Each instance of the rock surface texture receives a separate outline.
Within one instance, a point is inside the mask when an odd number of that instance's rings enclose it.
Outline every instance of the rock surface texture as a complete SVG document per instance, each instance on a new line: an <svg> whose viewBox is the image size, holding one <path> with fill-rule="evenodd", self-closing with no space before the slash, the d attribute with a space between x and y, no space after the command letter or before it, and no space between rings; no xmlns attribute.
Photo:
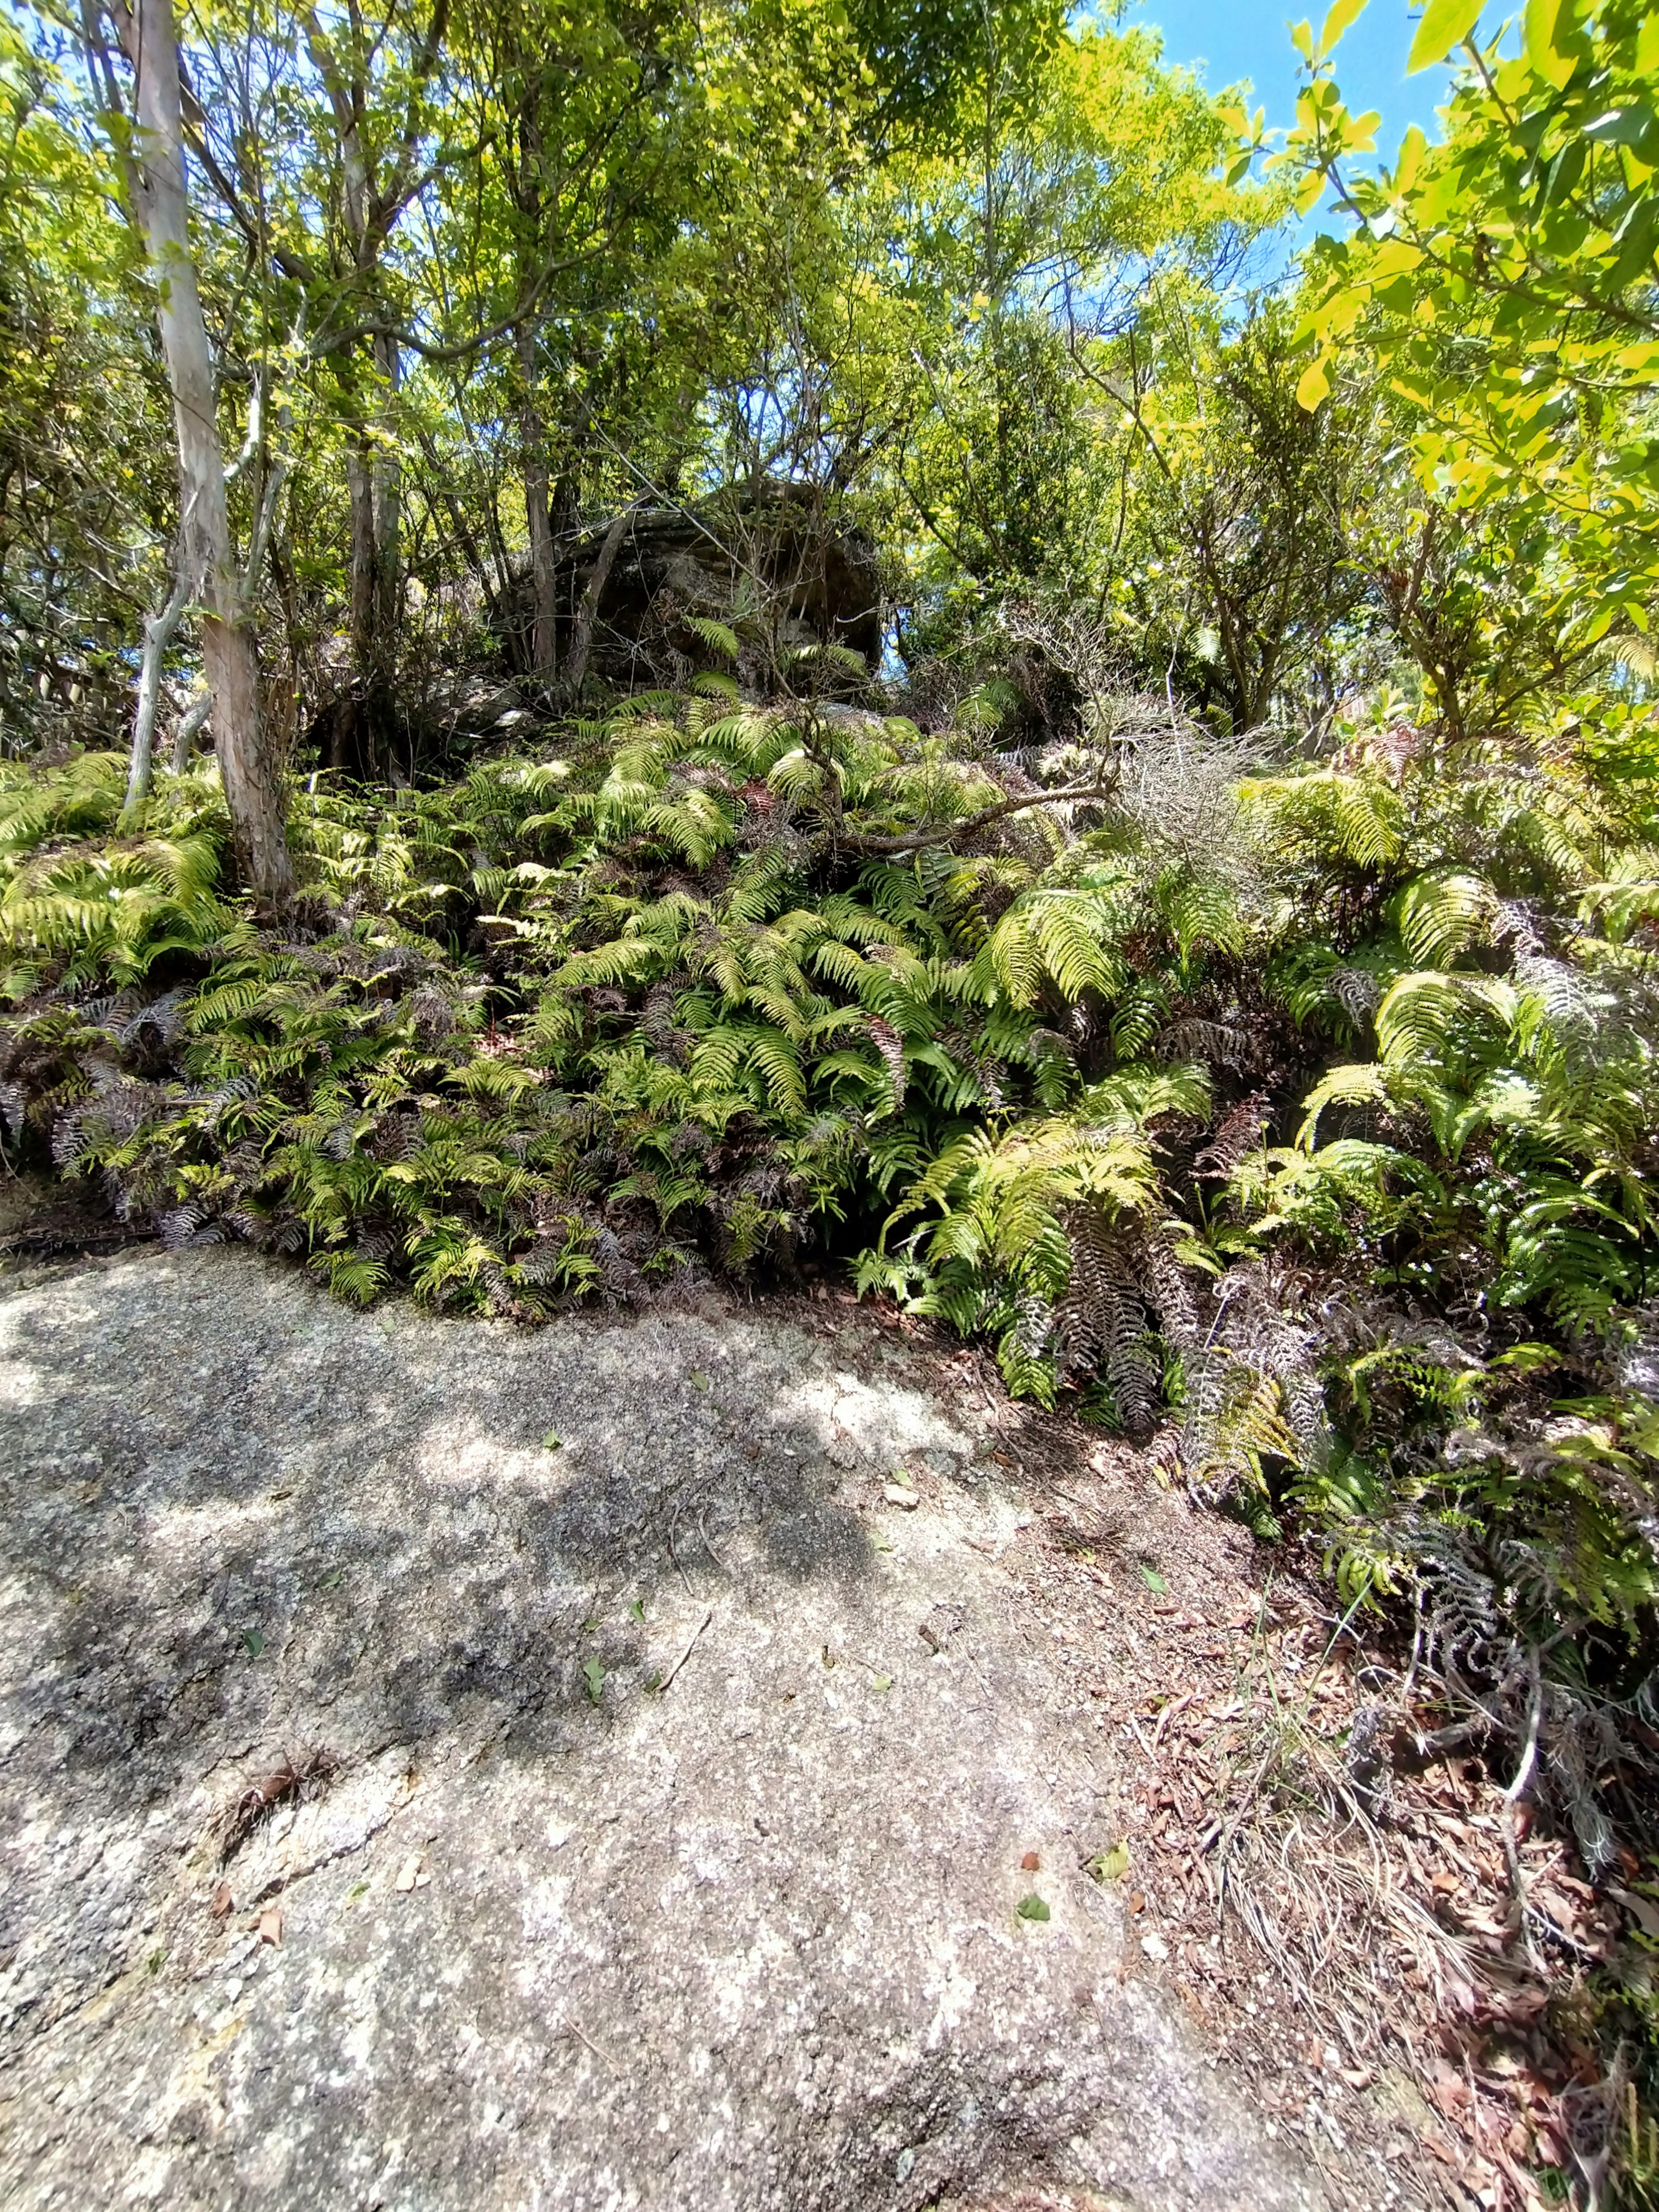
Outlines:
<svg viewBox="0 0 1659 2212"><path fill-rule="evenodd" d="M1255 2127L1246 2087L1212 2063L1085 1863L1109 1845L1092 1737L1070 1718L1056 1661L1012 1610L1001 1555L1020 1538L1021 1503L969 1416L925 1389L868 1328L817 1329L747 1313L564 1322L539 1332L334 1306L298 1272L230 1251L147 1252L17 1273L0 1285L0 1543L4 1544L0 2196L9 2207L696 2208L696 2212L1030 2204L1266 2212L1323 2203L1316 2180Z"/></svg>

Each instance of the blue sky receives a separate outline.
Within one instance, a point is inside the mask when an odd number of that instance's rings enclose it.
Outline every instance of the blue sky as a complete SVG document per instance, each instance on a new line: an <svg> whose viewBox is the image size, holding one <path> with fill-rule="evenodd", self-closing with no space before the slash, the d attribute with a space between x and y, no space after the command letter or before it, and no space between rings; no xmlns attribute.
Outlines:
<svg viewBox="0 0 1659 2212"><path fill-rule="evenodd" d="M1290 25L1306 17L1317 35L1328 3L1286 6L1284 0L1132 0L1123 21L1158 27L1164 33L1165 59L1193 65L1212 92L1248 78L1255 88L1249 108L1264 106L1267 126L1287 129L1293 121L1299 60L1291 42ZM1376 108L1383 118L1377 133L1377 157L1392 164L1405 130L1414 121L1433 139L1439 136L1433 110L1443 95L1449 72L1437 67L1407 79L1405 66L1419 8L1408 8L1405 0L1372 0L1340 42L1335 56L1335 77L1352 113ZM1308 234L1321 226L1315 216L1305 227Z"/></svg>

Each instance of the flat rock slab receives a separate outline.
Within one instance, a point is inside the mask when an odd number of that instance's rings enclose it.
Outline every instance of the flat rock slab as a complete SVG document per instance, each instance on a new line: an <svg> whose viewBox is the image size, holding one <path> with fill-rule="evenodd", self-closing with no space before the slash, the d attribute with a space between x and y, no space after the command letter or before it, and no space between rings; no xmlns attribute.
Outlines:
<svg viewBox="0 0 1659 2212"><path fill-rule="evenodd" d="M0 1917L0 2191L10 2207L697 2208L698 2212L1031 2203L1264 2211L1321 2203L1317 2180L1258 2130L1245 2092L1208 2059L1085 1863L1108 1844L1093 1755L996 1562L1021 1520L984 1437L857 1327L836 1334L748 1313L562 1322L538 1332L334 1305L295 1268L205 1249L27 1270L0 1282L0 1677L4 1856Z"/></svg>

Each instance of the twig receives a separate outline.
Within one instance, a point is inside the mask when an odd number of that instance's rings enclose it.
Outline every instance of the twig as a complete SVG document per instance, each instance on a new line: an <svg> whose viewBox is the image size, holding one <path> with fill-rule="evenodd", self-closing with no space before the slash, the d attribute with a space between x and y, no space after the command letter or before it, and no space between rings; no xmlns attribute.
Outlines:
<svg viewBox="0 0 1659 2212"><path fill-rule="evenodd" d="M1538 1652L1534 1647L1528 1655L1531 1685L1528 1729L1520 1764L1503 1797L1501 1813L1504 1844L1523 1942L1529 1960L1541 1977L1546 1972L1531 1936L1525 1876L1521 1863L1515 1820L1516 1806L1529 1783L1535 1766L1543 1701L1541 1671Z"/></svg>
<svg viewBox="0 0 1659 2212"><path fill-rule="evenodd" d="M712 1620L714 1609L711 1606L707 1609L678 1657L658 1686L657 1695L665 1694L672 1683L690 1656L699 1638Z"/></svg>
<svg viewBox="0 0 1659 2212"><path fill-rule="evenodd" d="M838 830L835 841L840 848L853 854L896 855L970 836L993 823L1016 813L1046 805L1109 801L1120 796L1120 779L1115 775L1107 781L1073 786L1011 798L953 823L894 836L862 834L852 830Z"/></svg>
<svg viewBox="0 0 1659 2212"><path fill-rule="evenodd" d="M732 1571L714 1546L708 1534L703 1516L700 1512L697 1517L698 1530L704 1547L716 1565L729 1579L736 1580Z"/></svg>
<svg viewBox="0 0 1659 2212"><path fill-rule="evenodd" d="M691 1586L684 1565L680 1560L675 1548L674 1535L678 1520L678 1512L671 1522L667 1537L667 1545L671 1559L688 1594L691 1595Z"/></svg>
<svg viewBox="0 0 1659 2212"><path fill-rule="evenodd" d="M1152 1741L1152 1752L1157 1751L1168 1722L1174 1715L1193 1701L1197 1692L1188 1692L1177 1699L1165 1705L1160 1714Z"/></svg>
<svg viewBox="0 0 1659 2212"><path fill-rule="evenodd" d="M615 2061L574 2021L567 2018L562 2024L562 2032L575 2037L613 2074L617 2071Z"/></svg>

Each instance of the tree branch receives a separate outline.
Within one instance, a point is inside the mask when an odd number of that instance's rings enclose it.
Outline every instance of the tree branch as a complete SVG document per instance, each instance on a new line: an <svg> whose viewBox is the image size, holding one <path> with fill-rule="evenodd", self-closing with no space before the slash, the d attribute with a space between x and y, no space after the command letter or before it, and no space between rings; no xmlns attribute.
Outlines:
<svg viewBox="0 0 1659 2212"><path fill-rule="evenodd" d="M1008 799L963 820L896 836L877 836L838 829L835 842L843 850L874 855L900 854L969 837L994 822L1040 806L1108 801L1118 796L1121 781L1115 774L1109 781Z"/></svg>

